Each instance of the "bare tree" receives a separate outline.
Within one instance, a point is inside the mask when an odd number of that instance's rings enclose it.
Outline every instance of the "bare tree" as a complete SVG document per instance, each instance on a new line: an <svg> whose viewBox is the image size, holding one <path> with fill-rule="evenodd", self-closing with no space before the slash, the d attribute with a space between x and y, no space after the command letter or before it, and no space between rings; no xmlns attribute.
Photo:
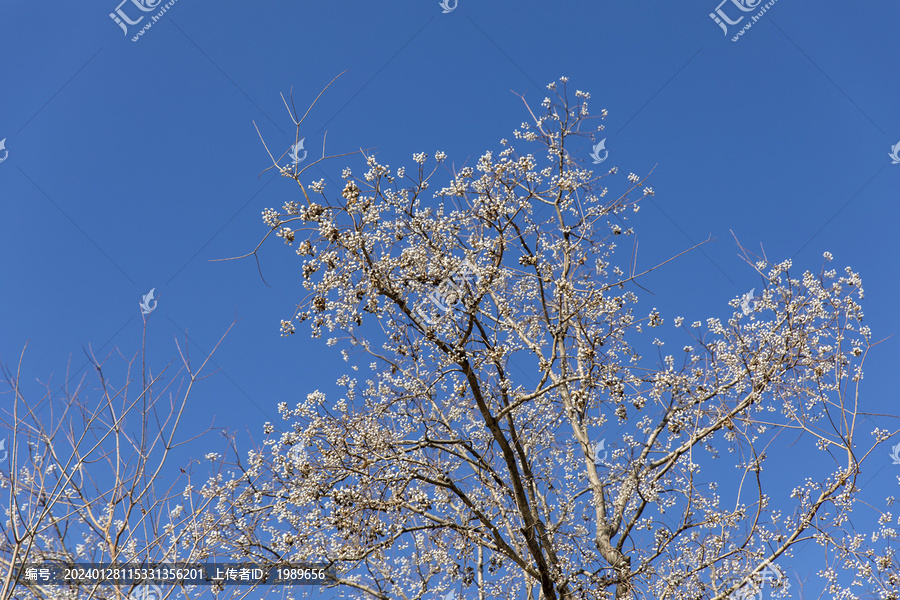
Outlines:
<svg viewBox="0 0 900 600"><path fill-rule="evenodd" d="M891 433L876 428L873 439L860 436L862 363L872 343L859 304L864 293L858 273L828 268L792 277L792 264L743 255L764 283L760 295L733 299L729 316L686 325L676 316L671 334L690 342L676 352L663 352L663 314L635 315L640 277L670 261L638 270L636 246L624 261L614 255L618 245L634 234L626 219L653 190L632 173L618 195L605 186L618 168L597 175L576 157L604 126L589 129L588 94L577 90L571 100L563 77L536 113L514 133L515 139L538 144L542 156L518 153L506 139L498 156L488 151L471 167L454 170L446 187L426 193L445 153L428 173L426 154L414 154L417 171L393 170L367 155L367 170L360 178L345 168L340 198L327 192L324 180L305 185L296 169L278 168L299 184L302 199L263 212L264 223L300 256L306 296L282 326L283 337L308 320L313 339L327 332L329 346L340 343L348 369L337 382L343 397L329 400L318 390L279 411L293 429L279 436L268 422L266 451L254 451L232 480L210 480L201 493L229 507L224 521L207 533L233 556L256 561L325 561L335 566L330 585L356 598L465 598L645 598L690 600L749 595L764 579L780 594L790 593L776 562L809 541L823 545L829 563L822 573L833 597L856 598L854 584L880 598L898 598L897 562L892 554L889 512L874 530L855 531L846 516L861 502L857 480L862 464ZM785 470L785 456L820 449L817 463ZM599 433L609 420L624 432L616 449L606 450Z"/></svg>
<svg viewBox="0 0 900 600"><path fill-rule="evenodd" d="M177 378L167 381L171 364L155 375L149 373L141 361L139 394L131 394L134 358L128 360L123 385L113 386L100 361L88 354L99 381L99 398L91 399L82 379L73 390L67 385L59 393L48 381L45 396L30 401L20 379L24 352L15 373L3 365L11 399L3 402L3 445L0 487L8 500L0 540L0 599L123 598L134 592L137 586L114 586L99 577L96 584L61 585L25 578L24 566L73 565L79 563L112 564L192 563L211 558L204 546L202 532L216 524L208 501L192 490L193 465L171 465L171 453L198 438L183 439L177 434L185 405L211 355L195 370L186 354L180 355L188 385L172 387ZM160 599L175 596L176 586L139 586L135 597ZM200 593L200 588L178 588L177 594L189 599Z"/></svg>

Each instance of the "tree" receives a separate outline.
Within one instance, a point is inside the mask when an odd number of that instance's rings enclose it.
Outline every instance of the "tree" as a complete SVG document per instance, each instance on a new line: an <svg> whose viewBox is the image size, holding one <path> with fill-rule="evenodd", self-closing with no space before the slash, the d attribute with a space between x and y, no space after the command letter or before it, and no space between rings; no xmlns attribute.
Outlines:
<svg viewBox="0 0 900 600"><path fill-rule="evenodd" d="M327 561L336 566L329 585L368 598L434 598L458 592L466 598L612 598L699 599L749 595L763 578L783 593L788 591L776 562L811 540L824 546L829 563L823 573L833 595L848 597L853 583L885 598L898 598L897 564L888 543L891 533L883 518L878 531L854 531L846 516L860 501L856 480L865 459L890 433L876 429L874 443L859 438L862 366L872 335L861 323L862 280L851 268L792 276L792 261L774 263L742 253L766 285L758 298L735 298L731 318L675 327L694 342L650 365L640 333L664 325L664 316L654 308L645 318L635 314L640 277L670 261L639 271L633 258L617 259L616 246L634 233L625 223L652 188L632 173L621 194L609 194L604 180L617 174L616 167L598 176L575 157L579 137L589 137L588 93L576 91L572 102L563 77L537 117L522 96L532 120L515 131L515 139L540 145L547 155L519 154L506 139L497 158L489 151L428 197L438 164L426 173L427 155L416 153L417 172L393 171L368 154L362 178L344 168L340 198L327 192L324 180L303 185L304 169L277 168L298 183L302 199L263 212L265 224L301 257L305 296L292 318L282 321L283 337L308 320L313 339L339 330L343 359L358 358L338 382L344 396L332 401L316 389L293 407L282 401L279 413L293 428L280 436L267 422L265 449L254 451L232 481L211 481L201 492L227 506L230 517L209 533L233 556L258 561ZM820 462L791 476L788 488L766 475L782 463L787 435L822 451ZM621 446L609 452L595 434L611 418L626 431ZM722 454L734 456L738 468L723 464ZM359 365L372 371L360 382Z"/></svg>
<svg viewBox="0 0 900 600"><path fill-rule="evenodd" d="M24 566L61 566L88 563L101 565L194 562L210 559L201 532L216 524L209 502L192 489L192 466L181 467L182 476L171 477L171 451L188 443L177 435L183 410L208 358L199 369L193 369L187 356L181 356L189 381L185 389L172 388L165 381L169 367L152 376L141 362L141 384L137 398L130 394L133 359L129 361L123 386L114 386L93 354L88 355L99 381L99 400L87 400L82 381L71 390L67 384L59 394L48 382L45 396L30 401L20 379L24 350L15 373L3 365L12 400L3 404L2 450L0 456L0 489L8 499L0 540L0 600L78 598L119 599L127 597L160 600L178 595L189 600L202 590L161 585L110 585L106 579L95 585L85 584L66 586L24 578Z"/></svg>

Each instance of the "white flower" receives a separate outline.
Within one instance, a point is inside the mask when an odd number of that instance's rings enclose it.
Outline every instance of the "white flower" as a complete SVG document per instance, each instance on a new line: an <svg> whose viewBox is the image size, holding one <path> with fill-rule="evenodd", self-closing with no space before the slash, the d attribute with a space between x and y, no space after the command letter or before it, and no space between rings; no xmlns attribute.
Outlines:
<svg viewBox="0 0 900 600"><path fill-rule="evenodd" d="M427 158L427 154L425 153L417 153L413 155L413 161L419 164L424 164Z"/></svg>
<svg viewBox="0 0 900 600"><path fill-rule="evenodd" d="M359 197L360 193L358 186L352 181L348 181L341 193L342 197L349 201L355 200Z"/></svg>
<svg viewBox="0 0 900 600"><path fill-rule="evenodd" d="M273 228L278 227L281 223L278 212L271 208L267 208L262 211L263 219L264 223L269 226Z"/></svg>
<svg viewBox="0 0 900 600"><path fill-rule="evenodd" d="M441 151L437 151L435 155L435 159L439 162L443 161L446 158L447 154Z"/></svg>
<svg viewBox="0 0 900 600"><path fill-rule="evenodd" d="M833 258L832 254L829 252L827 251L823 253L823 257L828 261L831 261Z"/></svg>
<svg viewBox="0 0 900 600"><path fill-rule="evenodd" d="M294 240L294 232L288 227L282 227L276 234L277 237L282 237L285 241L286 244L291 244Z"/></svg>

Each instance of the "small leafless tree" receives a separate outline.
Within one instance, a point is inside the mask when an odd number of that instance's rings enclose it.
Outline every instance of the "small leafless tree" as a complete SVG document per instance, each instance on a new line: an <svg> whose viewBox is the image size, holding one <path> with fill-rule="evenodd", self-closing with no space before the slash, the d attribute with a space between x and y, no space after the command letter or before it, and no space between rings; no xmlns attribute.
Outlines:
<svg viewBox="0 0 900 600"><path fill-rule="evenodd" d="M258 561L328 561L335 569L330 584L351 597L416 599L445 597L573 599L640 598L691 600L748 596L765 578L780 595L790 594L776 562L810 541L823 545L826 564L821 572L832 597L855 598L860 588L881 599L898 598L898 563L891 550L890 512L871 529L856 531L846 517L861 502L857 476L874 448L892 435L887 430L859 431L863 415L862 365L872 340L861 320L862 283L857 272L824 268L795 275L791 264L742 253L762 282L759 295L734 298L728 315L685 326L679 316L664 334L665 317L656 308L636 314L641 277L676 258L639 270L635 249L622 261L615 249L634 234L625 221L654 190L632 173L617 194L609 190L616 167L597 175L580 160L603 126L589 128L588 93L569 94L563 77L536 113L513 134L518 141L539 145L541 155L518 153L506 139L498 156L488 151L472 166L452 171L448 185L430 192L443 152L429 172L426 154L413 155L417 170L391 169L370 155L361 177L344 168L341 195L328 192L325 180L304 184L297 171L278 167L299 185L300 198L262 213L269 230L296 250L307 295L281 329L286 337L307 321L314 339L326 334L348 363L338 399L317 390L278 408L292 429L283 435L266 423L266 451L253 451L232 480L210 480L201 492L229 508L210 536L236 558ZM600 434L610 420L624 433L610 452ZM819 458L798 468L788 459L807 453ZM656 336L684 338L671 353Z"/></svg>
<svg viewBox="0 0 900 600"><path fill-rule="evenodd" d="M103 565L193 562L209 559L201 533L216 524L209 502L192 489L192 464L179 465L181 474L172 475L171 453L199 438L181 439L177 434L185 405L211 355L195 370L186 354L181 355L187 385L173 388L174 379L167 381L171 364L154 376L141 366L139 394L133 395L133 359L128 360L123 385L115 386L109 380L103 362L88 354L99 382L99 398L90 399L83 380L72 390L67 384L59 393L48 381L44 396L30 400L20 377L25 350L14 373L4 364L3 369L9 388L3 401L0 462L0 488L6 498L0 549L0 599L121 599L136 591L134 586L114 586L105 581L96 585L55 585L25 578L23 567L90 563ZM136 588L140 598L196 597L202 589L158 585ZM204 471L204 481L211 469Z"/></svg>

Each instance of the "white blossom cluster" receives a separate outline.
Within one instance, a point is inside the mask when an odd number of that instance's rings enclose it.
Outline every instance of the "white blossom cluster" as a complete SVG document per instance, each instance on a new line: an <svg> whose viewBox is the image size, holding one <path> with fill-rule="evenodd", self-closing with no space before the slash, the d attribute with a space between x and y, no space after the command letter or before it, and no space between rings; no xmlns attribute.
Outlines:
<svg viewBox="0 0 900 600"><path fill-rule="evenodd" d="M835 597L855 598L850 588L864 585L884 598L898 598L897 563L890 551L891 515L865 536L853 530L848 516L860 497L855 478L867 453L855 433L864 355L872 334L862 323L860 275L852 271L793 274L791 263L750 262L767 284L749 315L735 298L731 318L713 316L686 329L683 317L672 317L679 333L692 337L678 355L648 361L627 341L645 326L654 329L656 347L663 353L666 317L655 307L645 319L634 315L639 289L630 259L615 256L618 242L635 231L625 223L642 198L655 193L638 174L628 174L620 196L607 198L609 172L595 176L574 153L590 95L579 90L570 104L562 77L531 123L523 123L513 138L540 145L542 152L520 154L506 139L429 196L428 154L413 154L419 176L402 185L405 174L366 156L367 172L358 179L346 168L340 197L309 200L287 212L264 211L264 223L288 244L296 242L306 296L280 329L285 336L306 320L312 336L340 346L345 361L358 354L373 372L362 380L349 373L339 378L337 398L313 391L294 405L278 405L289 432L266 426L266 452L252 454L231 477L212 477L201 493L217 503L216 526L205 532L238 556L266 554L272 561L344 561L337 583L355 597L427 598L463 589L488 598L567 598L727 598L805 539L822 543L835 568L821 573ZM792 490L770 491L769 472L782 468L769 457L786 436L821 450L821 461L810 467ZM592 436L611 416L629 430L607 465L596 464ZM478 269L478 278L457 285L443 310L435 303L466 260ZM363 319L379 325L362 332Z"/></svg>
<svg viewBox="0 0 900 600"><path fill-rule="evenodd" d="M4 452L0 475L0 487L10 501L3 512L0 539L0 596L25 600L124 598L130 590L102 580L96 585L61 584L6 576L24 565L92 563L96 565L201 562L211 557L208 548L220 541L207 533L215 528L216 516L206 500L189 485L183 490L170 482L163 486L158 475L166 468L167 440L175 439L178 405L156 405L156 396L170 398L154 389L154 379L144 384L142 402L128 395L132 375L120 389L115 389L108 372L100 377L100 403L81 398L80 389L57 398L48 385L48 393L35 403L20 391L15 400L18 416L15 435L3 440L4 451L15 443L18 453ZM161 587L168 597L175 598L174 585ZM222 458L216 453L208 453L205 458L213 462ZM195 585L183 589L193 597Z"/></svg>

